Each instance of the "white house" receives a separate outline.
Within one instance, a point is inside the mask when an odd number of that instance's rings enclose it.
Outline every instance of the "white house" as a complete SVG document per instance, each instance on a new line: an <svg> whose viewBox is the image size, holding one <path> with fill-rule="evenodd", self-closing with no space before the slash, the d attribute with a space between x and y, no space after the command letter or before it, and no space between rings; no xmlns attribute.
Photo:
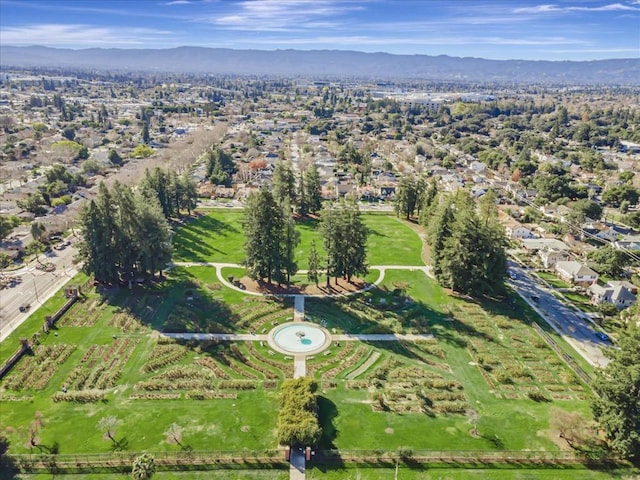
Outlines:
<svg viewBox="0 0 640 480"><path fill-rule="evenodd" d="M632 283L621 281L609 281L605 287L595 284L591 285L588 290L593 303L598 304L605 302L612 303L617 309L621 310L630 306L636 301L637 288Z"/></svg>
<svg viewBox="0 0 640 480"><path fill-rule="evenodd" d="M548 249L546 248L538 251L538 256L541 258L543 266L546 268L550 268L554 266L557 262L562 261L569 261L572 259L571 255L568 251L553 249L554 248Z"/></svg>
<svg viewBox="0 0 640 480"><path fill-rule="evenodd" d="M575 285L592 285L598 281L598 274L587 266L575 261L560 261L555 264L555 269L561 278Z"/></svg>
<svg viewBox="0 0 640 480"><path fill-rule="evenodd" d="M528 228L516 222L507 224L505 227L507 237L511 239L529 239L534 237L534 233Z"/></svg>

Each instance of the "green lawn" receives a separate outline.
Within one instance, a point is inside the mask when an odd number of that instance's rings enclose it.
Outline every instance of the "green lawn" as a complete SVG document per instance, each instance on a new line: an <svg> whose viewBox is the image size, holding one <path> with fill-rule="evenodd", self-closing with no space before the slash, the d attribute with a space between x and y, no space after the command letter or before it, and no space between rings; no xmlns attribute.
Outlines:
<svg viewBox="0 0 640 480"><path fill-rule="evenodd" d="M242 211L213 210L196 219L190 221L176 232L174 239L174 261L239 263L244 259L242 220L243 215ZM368 261L370 265L423 265L421 258L421 241L418 235L402 221L393 216L373 215L364 214L363 219L369 230L368 251ZM306 269L311 242L315 240L316 246L321 256L324 252L321 236L319 232L319 221L314 219L305 219L298 222L297 229L300 234L300 243L296 249L296 257L300 269Z"/></svg>
<svg viewBox="0 0 640 480"><path fill-rule="evenodd" d="M44 336L34 355L26 357L0 384L0 431L9 437L13 454L40 450L28 447L29 425L40 418L40 445L50 448L58 444L60 453L107 452L113 446L95 426L102 417L113 415L120 421L115 437L128 451L171 451L179 448L166 442L164 433L174 421L184 429L183 442L196 450L276 449L277 384L292 373L292 360L256 342L234 343L201 342L169 343L159 338L158 331L183 332L263 332L293 317L292 301L251 296L222 286L213 267L174 267L163 283L100 294L90 293L64 316L56 330ZM450 295L421 271L387 270L382 284L363 294L329 299L305 299L305 313L310 321L323 322L330 331L352 333L410 333L433 334L434 339L423 342L334 342L327 353L307 359L307 370L320 384L319 413L325 432L320 444L323 448L396 450L405 445L417 450L513 450L558 451L557 436L549 428L554 409L582 414L585 423L591 421L587 390L529 325L535 314L519 300L480 303ZM192 222L176 234L176 260L238 262L242 243L239 211L215 211ZM369 264L420 265L420 238L411 228L394 217L368 215L364 218L371 231ZM486 470L429 469L422 471L401 468L399 478L482 478ZM552 470L561 476L544 476L548 471L526 471L510 477L511 470L495 470L495 478L616 478L588 470ZM68 385L72 391L104 390L105 400L88 403L54 402L52 396ZM313 468L308 478L382 478L394 471L371 469L323 472ZM39 311L1 346L4 357L17 347L19 336L29 336L41 326L44 313ZM241 472L231 471L226 478L281 478L283 472ZM316 224L300 223L302 252L317 234ZM479 438L470 435L471 426L465 413L470 407L478 411ZM234 398L189 399L189 394L218 393ZM48 361L66 346L74 347L61 361ZM244 276L244 268L224 268L223 275ZM63 302L56 296L46 304L50 313ZM541 392L547 400L537 402L529 398L529 392ZM113 382L98 386L105 373L114 376ZM135 399L140 395L165 395L162 399ZM553 332L549 332L561 347L568 348ZM164 473L157 478L183 478ZM372 271L367 280L377 278L378 271Z"/></svg>
<svg viewBox="0 0 640 480"><path fill-rule="evenodd" d="M535 273L541 278L551 285L552 287L557 288L561 288L565 289L567 288L571 288L571 285L558 278L557 276L551 273L539 271L539 272Z"/></svg>

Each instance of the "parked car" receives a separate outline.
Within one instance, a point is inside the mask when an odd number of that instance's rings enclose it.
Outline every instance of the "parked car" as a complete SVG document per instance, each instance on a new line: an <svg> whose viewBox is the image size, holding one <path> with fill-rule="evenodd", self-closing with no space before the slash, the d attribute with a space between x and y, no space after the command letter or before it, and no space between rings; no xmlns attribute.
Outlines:
<svg viewBox="0 0 640 480"><path fill-rule="evenodd" d="M604 341L609 341L609 338L607 334L603 332L597 331L596 330L595 335L596 337Z"/></svg>
<svg viewBox="0 0 640 480"><path fill-rule="evenodd" d="M30 309L30 304L21 304L19 308L20 312L25 312Z"/></svg>

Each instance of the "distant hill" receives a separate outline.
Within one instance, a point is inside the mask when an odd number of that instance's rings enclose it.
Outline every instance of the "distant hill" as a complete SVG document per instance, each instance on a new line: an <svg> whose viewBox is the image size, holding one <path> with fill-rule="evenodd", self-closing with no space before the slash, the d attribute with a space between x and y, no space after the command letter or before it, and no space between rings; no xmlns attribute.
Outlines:
<svg viewBox="0 0 640 480"><path fill-rule="evenodd" d="M271 51L192 47L182 47L166 49L61 49L35 46L29 47L0 46L0 67L65 67L103 70L148 71L179 73L193 73L327 77L335 76L420 79L447 81L589 84L615 84L638 85L640 81L640 59L617 59L590 61L553 61L489 60L480 58L418 55L399 55L330 50L281 50Z"/></svg>

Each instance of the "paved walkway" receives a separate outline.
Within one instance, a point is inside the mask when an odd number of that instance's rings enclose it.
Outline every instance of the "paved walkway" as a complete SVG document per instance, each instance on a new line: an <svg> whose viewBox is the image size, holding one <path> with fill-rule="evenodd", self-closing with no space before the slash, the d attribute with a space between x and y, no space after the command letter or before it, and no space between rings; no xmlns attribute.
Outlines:
<svg viewBox="0 0 640 480"><path fill-rule="evenodd" d="M306 355L295 355L294 360L294 371L293 375L294 379L301 378L306 376Z"/></svg>
<svg viewBox="0 0 640 480"><path fill-rule="evenodd" d="M433 334L341 334L337 335L332 335L332 341L399 341L404 340L409 341L426 340L434 338Z"/></svg>
<svg viewBox="0 0 640 480"><path fill-rule="evenodd" d="M192 339L199 340L210 340L233 341L267 341L269 335L241 334L230 334L220 333L216 334L204 333L163 333L164 336L171 338L188 340Z"/></svg>
<svg viewBox="0 0 640 480"><path fill-rule="evenodd" d="M292 449L290 457L290 480L305 480L306 476L305 474L306 466L305 453L300 451L296 449Z"/></svg>

